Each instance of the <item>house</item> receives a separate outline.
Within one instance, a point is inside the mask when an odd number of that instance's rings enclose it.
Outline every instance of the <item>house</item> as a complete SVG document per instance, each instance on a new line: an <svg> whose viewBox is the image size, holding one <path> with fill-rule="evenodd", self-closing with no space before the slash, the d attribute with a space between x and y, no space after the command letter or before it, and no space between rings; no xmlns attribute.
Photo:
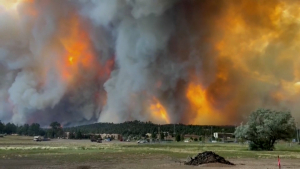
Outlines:
<svg viewBox="0 0 300 169"><path fill-rule="evenodd" d="M194 139L192 140L196 139L199 139L200 136L199 135L187 134L185 135L184 136L184 140L189 139Z"/></svg>
<svg viewBox="0 0 300 169"><path fill-rule="evenodd" d="M170 140L175 141L175 137L172 137L172 135L167 135L165 138L165 140Z"/></svg>
<svg viewBox="0 0 300 169"><path fill-rule="evenodd" d="M218 139L222 139L227 140L234 138L234 134L232 133L226 133L217 132L213 133L214 138Z"/></svg>
<svg viewBox="0 0 300 169"><path fill-rule="evenodd" d="M117 140L122 140L122 135L118 134L107 134L103 133L105 134L100 134L100 135L102 139L109 138Z"/></svg>
<svg viewBox="0 0 300 169"><path fill-rule="evenodd" d="M152 134L150 133L146 133L147 138L151 138L152 136Z"/></svg>
<svg viewBox="0 0 300 169"><path fill-rule="evenodd" d="M70 132L65 132L64 134L64 138L69 139L70 138L69 135L70 137Z"/></svg>

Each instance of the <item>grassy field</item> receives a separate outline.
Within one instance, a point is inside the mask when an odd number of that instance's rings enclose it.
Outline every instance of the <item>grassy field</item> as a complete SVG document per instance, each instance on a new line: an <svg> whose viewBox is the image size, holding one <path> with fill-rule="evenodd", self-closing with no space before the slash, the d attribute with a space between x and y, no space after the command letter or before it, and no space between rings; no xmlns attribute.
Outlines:
<svg viewBox="0 0 300 169"><path fill-rule="evenodd" d="M14 136L7 136L0 139L0 158L10 159L11 158L20 158L24 157L31 158L37 158L43 160L49 160L47 159L62 161L69 161L76 157L81 161L86 161L99 160L103 159L108 160L117 156L134 158L136 156L161 155L176 159L183 159L189 157L195 156L197 153L205 151L213 151L220 155L230 159L237 158L275 158L279 155L283 158L300 158L300 146L295 144L291 146L286 143L278 144L275 151L249 151L247 145L228 143L212 143L200 144L199 142L189 143L173 143L151 144L138 144L134 142L129 143L116 141L115 142L93 143L88 140L55 140L40 142L36 142L32 141L32 137Z"/></svg>

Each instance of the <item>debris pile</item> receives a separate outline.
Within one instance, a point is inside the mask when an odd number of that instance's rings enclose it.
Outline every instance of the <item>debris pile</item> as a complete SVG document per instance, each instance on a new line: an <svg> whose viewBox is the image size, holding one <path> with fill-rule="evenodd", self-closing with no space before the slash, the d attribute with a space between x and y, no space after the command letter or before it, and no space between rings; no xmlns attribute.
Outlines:
<svg viewBox="0 0 300 169"><path fill-rule="evenodd" d="M220 163L230 165L234 165L234 164L224 159L224 157L218 155L211 151L206 151L202 153L199 153L195 158L191 158L191 160L187 162L183 163L186 165L198 165L210 163Z"/></svg>

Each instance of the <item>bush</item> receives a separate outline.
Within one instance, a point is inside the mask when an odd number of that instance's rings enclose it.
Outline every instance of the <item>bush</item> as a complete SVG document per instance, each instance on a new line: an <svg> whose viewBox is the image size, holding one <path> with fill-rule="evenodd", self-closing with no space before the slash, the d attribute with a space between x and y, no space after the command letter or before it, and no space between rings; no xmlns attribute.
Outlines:
<svg viewBox="0 0 300 169"><path fill-rule="evenodd" d="M242 125L236 128L235 136L240 139L245 139L250 141L249 148L251 150L274 150L274 145L277 140L288 140L292 138L296 127L295 125L294 118L292 117L290 112L273 111L269 110L261 109L256 111L251 114L248 121L246 125Z"/></svg>

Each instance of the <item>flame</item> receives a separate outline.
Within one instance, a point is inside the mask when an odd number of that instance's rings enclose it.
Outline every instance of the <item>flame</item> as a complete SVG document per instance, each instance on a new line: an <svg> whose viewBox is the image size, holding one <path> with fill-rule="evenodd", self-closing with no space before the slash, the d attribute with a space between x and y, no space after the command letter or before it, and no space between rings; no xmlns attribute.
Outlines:
<svg viewBox="0 0 300 169"><path fill-rule="evenodd" d="M249 6L249 11L244 11L244 15L249 18L257 16L264 17L260 20L266 21L260 25L250 25L240 16L236 16L235 12L236 8L233 9L229 8L227 14L220 20L224 20L218 26L226 33L218 39L215 46L219 54L219 58L224 58L232 60L233 65L235 69L243 72L245 76L249 76L254 79L272 84L276 84L276 80L287 93L289 89L293 88L292 84L296 83L299 79L299 67L300 59L298 52L300 40L300 33L299 29L300 21L300 17L299 13L300 5L283 1L279 1L279 3L270 3L270 7L265 6L261 12L256 2L250 1L244 1L241 6ZM270 67L271 71L266 71L262 69L264 65L249 65L249 60L253 59L264 61L266 65ZM281 73L276 71L279 69L283 72L287 70L291 70L294 75L294 79L290 80L282 79L285 77L280 77ZM271 43L277 45L278 53L271 53L269 50ZM287 39L289 35L285 29L289 29L294 28L291 26L298 26L298 29L291 30L290 34L295 37L290 40ZM269 60L268 58L273 58L273 60ZM218 72L221 74L224 72Z"/></svg>
<svg viewBox="0 0 300 169"><path fill-rule="evenodd" d="M188 86L187 93L186 91L186 96L190 103L191 108L190 109L191 111L196 113L196 117L192 119L191 118L189 124L195 124L210 125L215 124L213 125L221 124L225 124L229 121L228 120L225 114L223 114L219 113L216 109L214 109L208 100L207 96L207 92L205 91L201 85L198 85L194 83L190 83Z"/></svg>
<svg viewBox="0 0 300 169"><path fill-rule="evenodd" d="M70 64L73 64L73 57L69 57Z"/></svg>
<svg viewBox="0 0 300 169"><path fill-rule="evenodd" d="M0 7L2 7L7 10L10 9L15 9L15 8L18 4L20 1L18 0L0 0Z"/></svg>
<svg viewBox="0 0 300 169"><path fill-rule="evenodd" d="M19 15L24 15L24 12L26 15L33 16L37 16L37 11L36 11L34 6L35 0L0 0L0 13L2 8L5 11L10 11L17 12L17 7L21 4L24 6L26 6L26 8L22 8L22 10L20 11L18 11L19 13Z"/></svg>
<svg viewBox="0 0 300 169"><path fill-rule="evenodd" d="M150 108L151 114L155 121L160 121L160 122L169 124L170 122L170 118L169 120L168 114L166 110L160 102L155 98L153 98L153 101L154 103L150 105Z"/></svg>
<svg viewBox="0 0 300 169"><path fill-rule="evenodd" d="M294 117L299 118L297 104L300 97L300 59L299 55L300 45L300 4L295 1L264 1L262 2L247 0L239 2L228 0L230 1L222 1L222 7L213 3L195 2L195 9L189 11L192 12L199 8L204 9L196 11L191 24L195 25L194 31L199 33L204 38L199 38L199 49L209 43L212 45L213 51L208 54L202 54L200 58L203 66L203 74L200 78L201 83L192 78L189 82L186 95L191 105L191 113L188 115L191 123L204 124L233 124L238 122L254 110L260 108L283 109L288 109L293 112ZM197 12L206 13L206 17L201 19L205 21L195 21L199 13ZM202 34L207 31L207 36ZM193 121L193 115L197 116ZM214 12L216 8L219 12ZM210 66L211 61L214 65Z"/></svg>
<svg viewBox="0 0 300 169"><path fill-rule="evenodd" d="M86 70L90 68L94 68L97 67L95 60L95 57L93 53L89 39L88 34L80 25L78 17L72 17L69 24L70 26L70 30L65 27L65 23L62 23L62 28L61 28L66 35L61 36L60 41L63 47L64 47L65 52L64 56L68 59L66 60L62 63L58 63L58 65L62 65L60 67L62 74L62 79L68 82L68 83L72 83L72 81L76 79L76 75L80 74L80 73L84 68Z"/></svg>
<svg viewBox="0 0 300 169"><path fill-rule="evenodd" d="M257 2L249 1L245 1L241 5L242 7L249 6L242 9L250 9L243 12L243 17L239 15L237 16L235 11L239 11L239 8L235 7L228 8L225 15L216 24L224 34L221 36L216 36L215 48L219 53L219 59L225 58L233 61L233 66L238 70L260 81L272 83L279 79L276 76L275 70L268 72L256 69L261 69L263 65L249 65L249 61L254 59L269 62L267 59L273 56L274 60L270 62L274 62L271 68L283 69L288 68L283 64L292 60L296 63L300 62L299 56L297 51L300 41L300 33L299 29L295 29L291 32L295 37L290 44L286 46L288 42L287 39L288 34L285 34L287 29L293 25L299 27L300 21L300 17L299 13L300 5L283 1L279 1L278 3L267 3L271 6L264 6L261 8ZM244 19L246 18L253 19L250 17L263 17L261 20L266 22L260 23L263 25L251 25ZM294 65L294 75L298 75L289 83L291 84L295 83L299 78L299 64ZM271 43L278 45L280 53L274 54L268 51Z"/></svg>

